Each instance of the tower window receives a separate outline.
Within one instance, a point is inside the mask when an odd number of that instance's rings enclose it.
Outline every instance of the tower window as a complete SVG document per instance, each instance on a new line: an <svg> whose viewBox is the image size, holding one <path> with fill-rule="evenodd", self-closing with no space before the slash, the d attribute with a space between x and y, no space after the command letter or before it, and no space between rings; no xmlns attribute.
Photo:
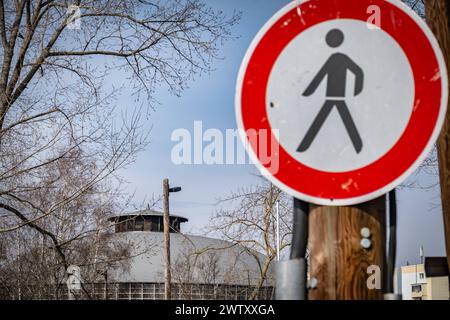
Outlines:
<svg viewBox="0 0 450 320"><path fill-rule="evenodd" d="M115 226L115 232L117 233L124 232L139 231L164 232L163 214L159 215L147 215L125 216L114 218ZM186 222L187 219L174 216L170 216L170 233L176 233L180 232L180 226L182 222Z"/></svg>

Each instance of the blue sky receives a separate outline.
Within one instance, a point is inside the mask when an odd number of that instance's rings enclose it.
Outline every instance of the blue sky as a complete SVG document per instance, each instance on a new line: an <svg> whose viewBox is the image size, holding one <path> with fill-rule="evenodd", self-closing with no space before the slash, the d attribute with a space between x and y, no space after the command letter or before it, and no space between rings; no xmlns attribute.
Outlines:
<svg viewBox="0 0 450 320"><path fill-rule="evenodd" d="M222 48L220 54L223 58L214 63L215 71L191 83L189 88L184 91L180 97L176 97L162 90L158 90L155 97L160 103L147 122L147 126L152 126L151 143L146 151L142 152L135 163L122 172L129 184L127 190L135 193L135 202L139 203L153 194L157 196L161 194L163 178L169 178L172 186L182 186L183 191L171 196L171 212L188 217L190 222L184 226L184 230L193 233L200 233L215 209L214 204L218 198L223 197L233 190L258 183L257 170L253 165L185 165L177 166L171 163L171 151L176 143L171 141L171 134L175 129L184 128L193 132L194 121L199 120L203 121L203 129L216 128L223 131L236 128L234 109L235 84L241 61L251 41L263 24L279 9L289 2L285 0L206 0L213 7L230 13L235 9L242 12L241 22L233 30L238 39L227 43ZM436 188L432 190L404 189L400 190L398 196L399 208L398 255L397 264L405 264L407 260L411 263L418 261L419 245L423 245L427 256L443 255L445 251L443 233L442 218L440 209L432 209L432 204L439 202L439 192ZM436 182L437 177L419 175L414 177L425 184ZM130 100L123 96L119 101L130 107Z"/></svg>

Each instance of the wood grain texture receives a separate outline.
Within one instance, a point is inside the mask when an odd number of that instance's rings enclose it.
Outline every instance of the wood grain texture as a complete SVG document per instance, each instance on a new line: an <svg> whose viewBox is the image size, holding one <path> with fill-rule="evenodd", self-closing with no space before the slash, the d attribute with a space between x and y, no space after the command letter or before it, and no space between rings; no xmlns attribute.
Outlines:
<svg viewBox="0 0 450 320"><path fill-rule="evenodd" d="M446 243L447 257L448 264L450 269L450 106L448 107L443 129L437 143L439 164L441 192L442 206L443 213ZM450 1L446 0L427 0L425 3L427 22L437 39L441 47L443 53L446 60L447 70L450 70Z"/></svg>
<svg viewBox="0 0 450 320"><path fill-rule="evenodd" d="M164 178L163 183L163 190L164 214L163 219L164 241L164 250L165 272L165 299L170 301L171 297L171 267L170 244L170 227L169 204L169 180Z"/></svg>
<svg viewBox="0 0 450 320"><path fill-rule="evenodd" d="M341 207L311 206L309 225L310 235L309 240L310 258L310 277L318 280L317 288L309 290L309 299L313 300L328 299L332 300L375 299L382 299L383 295L382 290L369 290L367 286L367 268L371 265L378 265L381 270L381 283L384 284L384 274L386 255L386 209L385 196L357 206ZM360 243L362 238L360 231L365 227L369 228L371 232L372 247L368 249L363 249Z"/></svg>

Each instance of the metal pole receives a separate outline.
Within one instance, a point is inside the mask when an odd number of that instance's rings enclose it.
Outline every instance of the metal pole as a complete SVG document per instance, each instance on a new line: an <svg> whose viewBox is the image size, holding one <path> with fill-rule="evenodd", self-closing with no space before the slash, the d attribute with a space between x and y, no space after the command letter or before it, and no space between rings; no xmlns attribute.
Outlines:
<svg viewBox="0 0 450 320"><path fill-rule="evenodd" d="M396 235L397 215L396 192L394 188L389 194L388 201L389 199L389 247L387 263L387 276L386 293L394 293L393 286L393 279L395 267L396 253Z"/></svg>
<svg viewBox="0 0 450 320"><path fill-rule="evenodd" d="M280 261L280 236L279 219L279 202L277 199L276 206L276 243L277 257L277 261Z"/></svg>
<svg viewBox="0 0 450 320"><path fill-rule="evenodd" d="M163 185L164 209L164 215L163 219L164 229L164 248L165 270L165 299L170 301L171 297L171 273L170 250L170 227L169 204L169 180L164 178Z"/></svg>
<svg viewBox="0 0 450 320"><path fill-rule="evenodd" d="M390 192L388 197L389 205L388 210L389 208L389 247L387 263L386 281L384 297L385 300L401 300L401 295L394 293L394 283L395 267L396 257L397 235L397 212L396 193L395 189Z"/></svg>
<svg viewBox="0 0 450 320"><path fill-rule="evenodd" d="M293 234L291 250L291 259L304 258L306 257L306 253L308 238L309 230L308 226L309 218L309 203L306 202L299 199L294 198L294 205Z"/></svg>
<svg viewBox="0 0 450 320"><path fill-rule="evenodd" d="M276 300L307 300L307 275L306 252L308 237L308 225L309 203L303 201L298 199L294 198L294 212L293 233L290 260L281 261L276 264Z"/></svg>
<svg viewBox="0 0 450 320"><path fill-rule="evenodd" d="M423 245L420 245L419 251L421 264L424 264L424 254Z"/></svg>
<svg viewBox="0 0 450 320"><path fill-rule="evenodd" d="M105 270L104 274L105 280L105 300L108 300L108 270Z"/></svg>

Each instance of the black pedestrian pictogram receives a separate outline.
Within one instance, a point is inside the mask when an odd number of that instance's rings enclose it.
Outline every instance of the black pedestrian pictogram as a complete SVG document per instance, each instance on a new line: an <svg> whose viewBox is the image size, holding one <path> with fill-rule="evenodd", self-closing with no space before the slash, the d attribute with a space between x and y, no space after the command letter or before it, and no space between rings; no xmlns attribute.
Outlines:
<svg viewBox="0 0 450 320"><path fill-rule="evenodd" d="M347 70L350 70L355 76L355 87L354 94L355 96L361 93L363 89L364 74L361 68L346 55L341 53L334 53L327 61L304 92L302 96L309 96L313 94L319 86L323 79L327 76L326 100L324 104L306 134L297 150L299 152L303 152L307 151L335 105L338 110L355 149L358 154L361 152L363 145L361 138L348 108L345 102L345 92L347 76ZM344 42L344 35L340 29L333 29L327 33L326 40L327 44L334 49L338 47Z"/></svg>

